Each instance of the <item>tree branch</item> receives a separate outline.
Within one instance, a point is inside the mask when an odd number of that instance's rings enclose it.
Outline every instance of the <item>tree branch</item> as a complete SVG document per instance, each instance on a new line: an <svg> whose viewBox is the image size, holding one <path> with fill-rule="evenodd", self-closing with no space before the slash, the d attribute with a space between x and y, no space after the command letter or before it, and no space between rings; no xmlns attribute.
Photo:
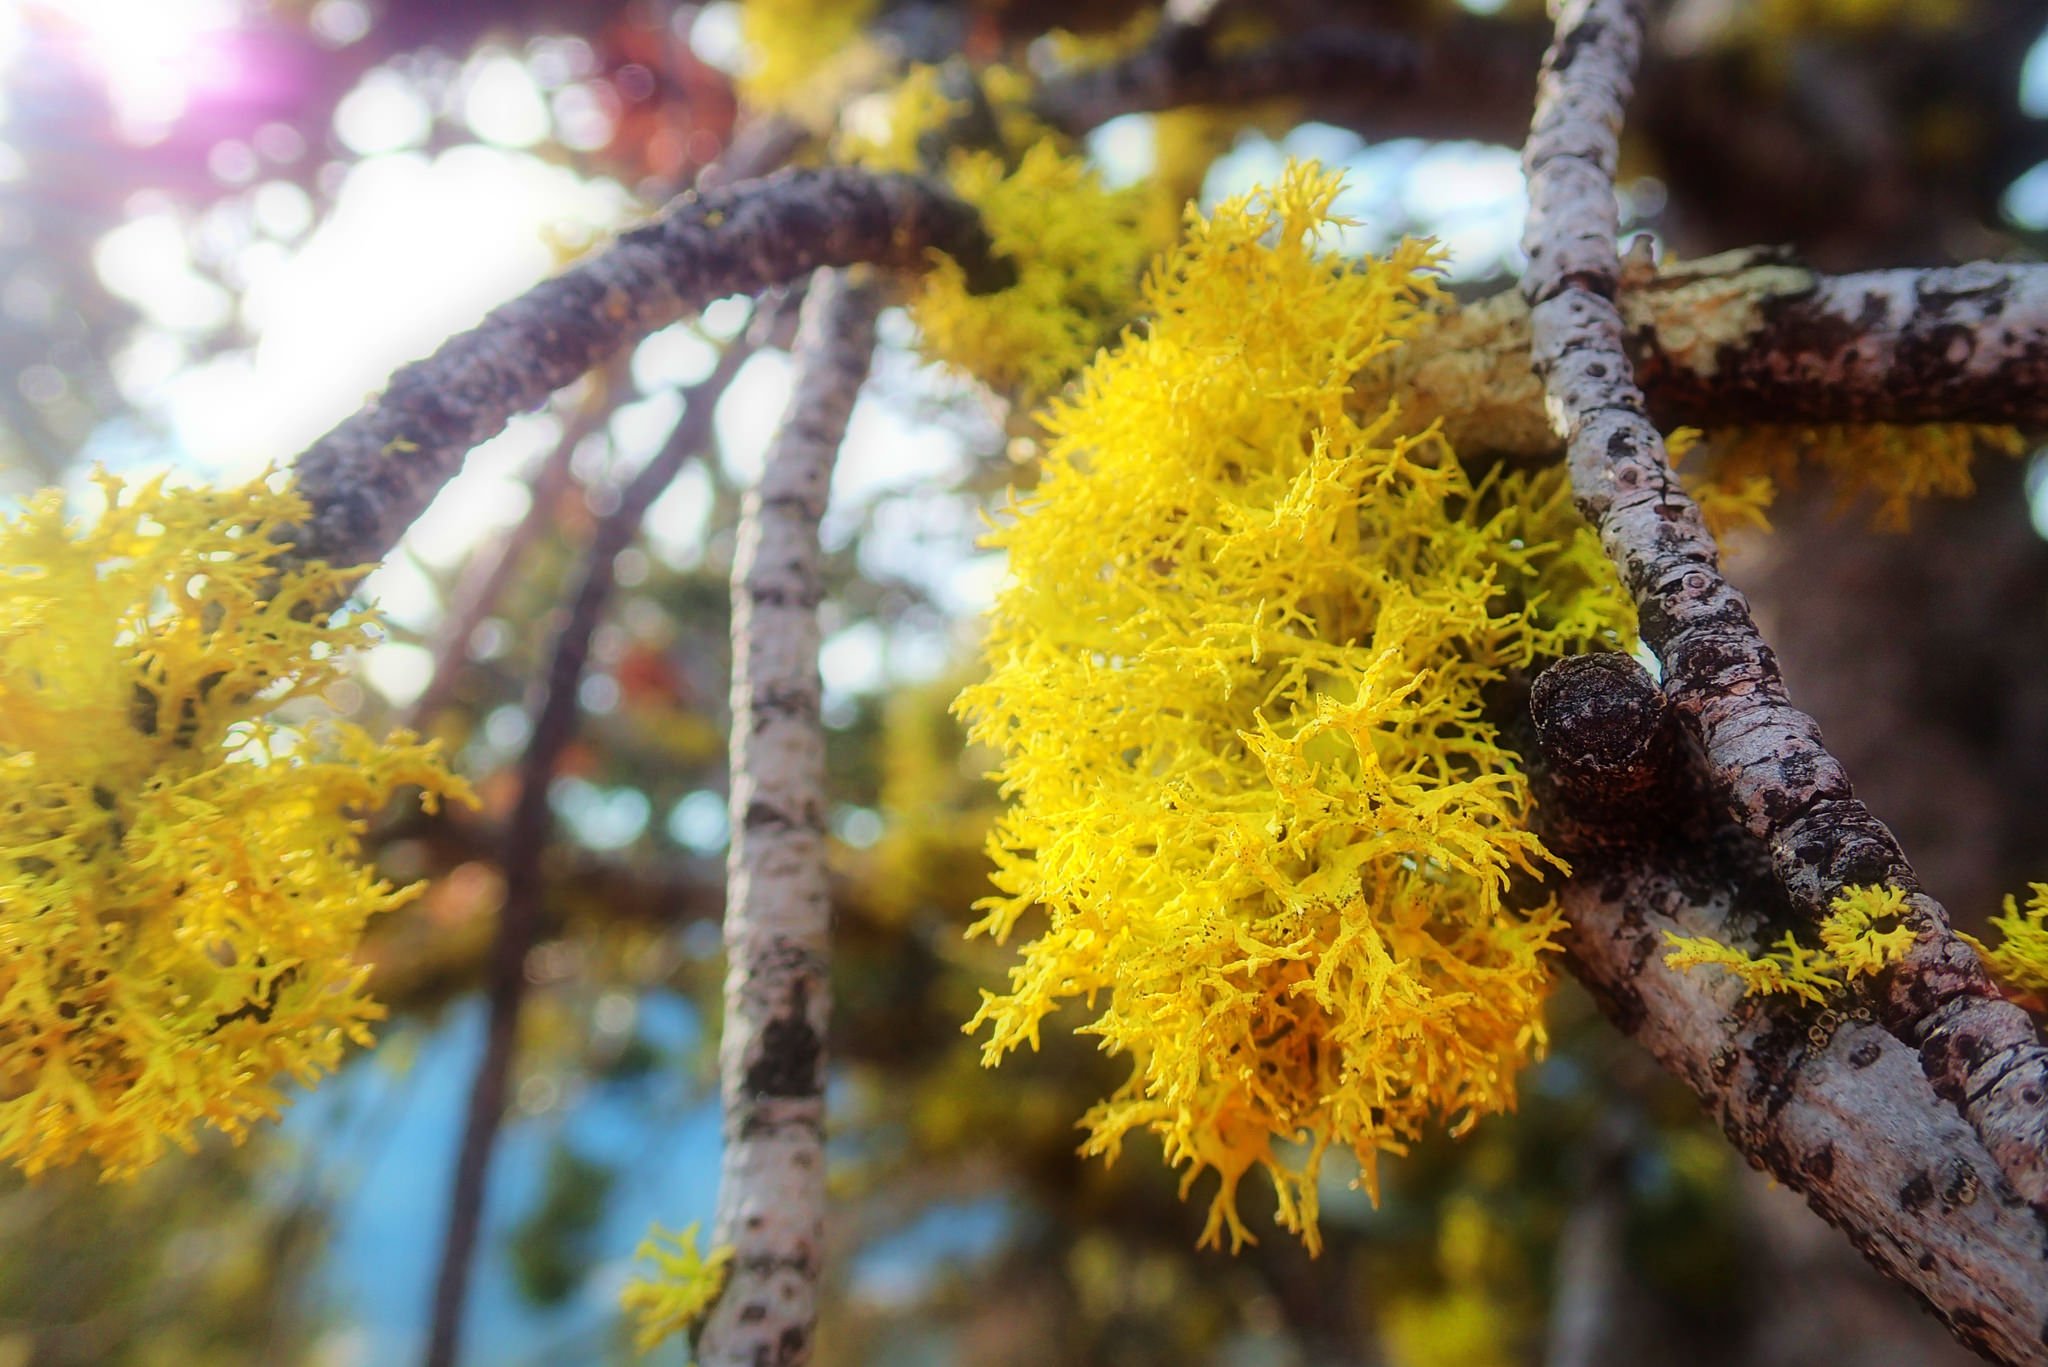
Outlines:
<svg viewBox="0 0 2048 1367"><path fill-rule="evenodd" d="M824 1099L830 905L825 862L824 738L820 716L818 604L823 590L818 534L836 455L873 351L878 294L831 271L816 278L804 307L792 397L758 485L744 503L733 568L732 769L724 1024L720 1050L725 1142L713 1243L735 1249L729 1280L700 1330L696 1354L705 1367L807 1361L815 1328L825 1205Z"/></svg>
<svg viewBox="0 0 2048 1367"><path fill-rule="evenodd" d="M1850 1018L1829 1030L1820 1017L1806 1021L1775 1003L1740 999L1740 987L1725 975L1668 968L1663 963L1665 933L1727 937L1746 920L1726 878L1705 861L1626 865L1568 883L1563 899L1570 927L1562 938L1571 965L1617 1027L1635 1038L1703 1100L1737 1148L1796 1191L1886 1274L1915 1291L1963 1343L2009 1364L2048 1362L2041 1335L2048 1318L2048 1274L2041 1219L2008 1183L1976 1134L1932 1088L1911 1048L1877 1025Z"/></svg>
<svg viewBox="0 0 2048 1367"><path fill-rule="evenodd" d="M533 710L532 732L521 762L519 796L507 826L501 859L506 885L486 974L487 1028L485 1049L474 1076L457 1160L424 1367L452 1367L458 1357L461 1323L481 1221L489 1163L502 1116L526 988L526 963L542 923L542 858L552 826L548 791L561 755L574 735L591 641L615 584L615 559L633 540L647 511L685 463L709 445L716 402L753 349L743 340L727 346L710 375L687 391L684 412L663 447L626 485L615 508L598 522L567 611L553 643L548 670Z"/></svg>
<svg viewBox="0 0 2048 1367"><path fill-rule="evenodd" d="M1031 100L1034 111L1048 123L1075 137L1124 114L1170 110L1190 105L1240 105L1330 91L1365 92L1392 105L1415 88L1422 63L1422 45L1407 36L1349 28L1317 28L1287 36L1254 49L1217 52L1201 25L1167 24L1156 40L1121 60L1066 71L1043 82Z"/></svg>
<svg viewBox="0 0 2048 1367"><path fill-rule="evenodd" d="M609 388L564 417L560 436L528 481L530 504L520 522L489 546L474 553L457 581L438 633L439 639L428 684L411 705L409 723L416 731L430 728L440 711L451 701L470 658L470 640L513 581L531 549L554 524L558 513L557 500L577 486L570 464L578 446L601 426L618 400Z"/></svg>
<svg viewBox="0 0 2048 1367"><path fill-rule="evenodd" d="M1525 241L1534 361L1566 452L1576 503L1594 525L1637 605L1643 638L1664 665L1663 690L1700 746L1716 793L1740 826L1767 850L1772 871L1799 915L1812 922L1846 886L1887 882L1909 893L1915 945L1879 985L1879 1019L1896 1040L1917 1048L1927 1081L1969 1120L2005 1181L2027 1202L2048 1203L2048 1144L2044 1146L2041 1101L2048 1096L2048 1059L2024 1010L2000 998L1975 953L1951 932L1944 908L1923 893L1891 834L1852 795L1843 769L1823 747L1816 723L1791 705L1775 657L1760 637L1745 600L1719 572L1717 549L1694 503L1679 484L1633 380L1614 297L1620 276L1612 179L1621 120L1641 39L1640 0L1565 0L1541 78L1535 116L1524 155L1531 205ZM1887 1223L1843 1226L1904 1240L1893 1209ZM2035 1221L2029 1258L2040 1264L2041 1231ZM2036 1314L2028 1338L2038 1343L2042 1317ZM1886 1112L1865 1112L1869 1128Z"/></svg>
<svg viewBox="0 0 2048 1367"><path fill-rule="evenodd" d="M1882 1270L1917 1293L1966 1344L2007 1362L2041 1362L2048 1281L2042 1218L2009 1184L1983 1143L1929 1081L1910 1046L1870 1023L1872 1012L1849 995L1822 1007L1782 997L1748 996L1729 974L1666 967L1666 933L1706 934L1753 949L1788 909L1761 845L1717 813L1684 767L1670 765L1671 706L1640 666L1620 655L1589 655L1558 662L1539 677L1529 699L1540 751L1555 782L1543 799L1547 838L1572 861L1575 875L1564 888L1566 959L1619 1030L1641 1042L1700 1097L1741 1152L1798 1191ZM1626 842L1602 840L1599 829L1617 812L1599 780L1602 773L1634 788L1653 816L1638 822Z"/></svg>
<svg viewBox="0 0 2048 1367"><path fill-rule="evenodd" d="M2048 266L1979 264L1939 270L1891 270L1835 276L1817 274L1763 248L1666 266L1647 279L1626 279L1618 295L1623 345L1654 420L1660 427L1783 424L1963 422L2048 427ZM1418 427L1440 418L1453 448L1465 453L1545 458L1562 444L1543 412L1543 383L1530 369L1530 310L1517 291L1458 307L1361 377L1373 395L1399 393L1408 421Z"/></svg>
<svg viewBox="0 0 2048 1367"><path fill-rule="evenodd" d="M754 294L822 267L869 263L895 269L922 270L936 249L960 260L974 288L1000 289L1012 279L1006 263L995 257L975 212L934 183L917 177L830 169L787 171L736 186L692 192L572 268L491 312L478 327L448 340L430 357L399 370L382 396L319 440L294 462L298 486L313 508L284 561L351 565L379 560L455 471L467 451L620 348L729 294Z"/></svg>

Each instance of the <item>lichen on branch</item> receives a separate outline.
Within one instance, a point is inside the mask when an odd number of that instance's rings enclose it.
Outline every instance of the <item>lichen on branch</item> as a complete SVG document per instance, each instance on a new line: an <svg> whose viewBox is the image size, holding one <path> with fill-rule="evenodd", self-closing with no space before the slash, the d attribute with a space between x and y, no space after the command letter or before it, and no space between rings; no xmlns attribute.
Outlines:
<svg viewBox="0 0 2048 1367"><path fill-rule="evenodd" d="M881 171L914 171L935 159L949 188L979 213L998 256L1017 264L1017 280L1002 290L979 289L957 261L940 257L911 288L907 305L923 354L1029 406L1052 394L1135 317L1142 269L1157 245L1146 231L1146 198L1136 187L1112 191L1071 141L1035 119L1026 102L1032 83L1018 72L997 65L972 74L995 147L945 145L950 127L974 114L974 102L947 94L940 68L914 67L876 111L872 130L847 136L844 151L859 163Z"/></svg>
<svg viewBox="0 0 2048 1367"><path fill-rule="evenodd" d="M1555 907L1509 908L1508 881L1556 863L1530 829L1528 783L1488 714L1489 687L1540 658L1634 639L1626 603L1555 471L1474 478L1435 433L1396 437L1392 412L1358 415L1349 403L1354 373L1412 333L1436 287L1433 248L1406 241L1384 260L1351 262L1322 250L1338 177L1294 165L1273 189L1224 203L1152 272L1144 302L1152 324L1088 367L1072 400L1051 404L1043 479L990 539L1011 557L986 646L991 677L962 695L973 737L998 749L1008 808L991 839L998 888L976 930L1004 939L1039 905L1047 923L969 1028L986 1028L985 1061L1037 1042L1044 1018L1069 1001L1090 1002L1095 1018L1079 1028L1132 1060L1130 1083L1084 1118L1087 1151L1113 1156L1134 1131L1160 1135L1170 1163L1219 1173L1204 1242L1251 1239L1236 1202L1240 1181L1257 1166L1275 1181L1279 1221L1317 1248L1317 1172L1332 1145L1355 1153L1371 1186L1377 1154L1512 1105L1516 1070L1539 1050Z"/></svg>
<svg viewBox="0 0 2048 1367"><path fill-rule="evenodd" d="M419 889L393 887L361 859L362 816L413 784L430 810L442 797L471 800L466 786L443 769L436 747L399 732L381 744L355 726L282 720L278 709L310 702L339 677L341 653L372 638L372 618L331 619L308 609L340 599L361 574L316 563L281 572L279 532L305 518L303 500L260 482L228 490L137 488L100 476L106 509L95 522L67 518L62 495L48 491L0 529L0 938L0 1154L30 1172L89 1158L109 1177L131 1176L204 1124L236 1136L283 1106L285 1079L308 1082L337 1065L346 1042L365 1044L381 1010L361 992L366 969L351 958L367 919L405 903Z"/></svg>

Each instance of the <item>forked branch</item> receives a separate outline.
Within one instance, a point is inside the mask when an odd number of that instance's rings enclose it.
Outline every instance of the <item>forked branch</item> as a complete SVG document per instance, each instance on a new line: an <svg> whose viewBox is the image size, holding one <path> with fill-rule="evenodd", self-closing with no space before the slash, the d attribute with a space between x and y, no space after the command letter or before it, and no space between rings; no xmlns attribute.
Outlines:
<svg viewBox="0 0 2048 1367"><path fill-rule="evenodd" d="M1613 181L1621 122L1643 36L1639 0L1569 0L1558 8L1557 36L1545 63L1524 162L1532 201L1525 239L1534 364L1566 452L1576 503L1594 525L1637 605L1643 639L1664 666L1663 692L1700 748L1715 796L1738 826L1763 847L1776 882L1798 916L1816 921L1848 886L1885 883L1907 892L1916 941L1904 960L1879 980L1877 1020L1898 1044L1916 1051L1927 1084L1968 1122L1990 1160L1989 1200L2048 1204L2048 1145L2043 1145L2042 1100L2048 1097L2048 1059L2029 1016L1999 996L1973 950L1952 933L1943 907L1923 893L1894 837L1853 797L1845 772L1823 746L1815 721L1791 705L1774 655L1762 640L1743 597L1720 573L1717 549L1694 502L1679 485L1630 369L1615 297L1620 280ZM1814 1180L1782 1146L1748 1149L1793 1186L1812 1192ZM1933 1300L1932 1267L1876 1260ZM2038 1276L2042 1259L2040 1216L2030 1210L2026 1276ZM1901 1119L1879 1108L1856 1117L1871 1137ZM1891 1225L1845 1225L1855 1236L1905 1238ZM2042 1356L2037 1313L2030 1324L2027 1361ZM1780 1015L1762 1011L1767 1029L1783 1026Z"/></svg>

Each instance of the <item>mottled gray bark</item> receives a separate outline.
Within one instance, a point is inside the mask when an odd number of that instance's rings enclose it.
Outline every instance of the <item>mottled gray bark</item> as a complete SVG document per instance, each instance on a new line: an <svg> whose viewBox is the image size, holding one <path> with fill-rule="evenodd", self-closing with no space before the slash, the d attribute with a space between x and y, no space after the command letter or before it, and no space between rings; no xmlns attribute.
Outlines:
<svg viewBox="0 0 2048 1367"><path fill-rule="evenodd" d="M1746 922L1723 874L1709 861L1617 866L1600 876L1572 880L1563 899L1570 927L1563 940L1573 969L1616 1025L1641 1043L1699 1096L1739 1150L1805 1197L1814 1211L1840 1228L1878 1268L1917 1293L1962 1342L2003 1362L2047 1362L2048 1270L2041 1218L2008 1183L1976 1134L1933 1089L1910 1047L1873 1022L1740 998L1740 987L1724 974L1666 968L1664 933L1738 937Z"/></svg>
<svg viewBox="0 0 2048 1367"><path fill-rule="evenodd" d="M2048 425L2048 266L1979 264L1942 270L1892 270L1828 277L1756 248L1624 276L1618 295L1623 345L1652 419L1661 427L1880 422ZM1406 420L1417 426L1441 419L1453 448L1472 456L1548 457L1562 444L1544 413L1541 381L1529 371L1530 310L1517 292L1463 305L1366 373L1361 386L1373 396L1400 394Z"/></svg>
<svg viewBox="0 0 2048 1367"><path fill-rule="evenodd" d="M1567 455L1576 502L1596 528L1638 607L1642 636L1664 666L1663 690L1698 745L1714 792L1736 823L1766 850L1773 874L1796 914L1811 922L1845 886L1887 882L1910 894L1908 920L1917 937L1905 960L1879 982L1877 1018L1896 1040L1917 1050L1926 1081L1971 1123L2005 1185L2029 1202L2048 1203L2048 1145L2041 1104L2048 1099L2048 1058L2026 1013L2000 998L1975 953L1951 932L1944 909L1922 892L1891 834L1852 795L1845 772L1823 746L1816 723L1791 705L1774 657L1755 627L1746 602L1720 572L1716 545L1669 466L1661 437L1648 419L1622 343L1623 320L1613 301L1620 277L1612 180L1621 121L1641 39L1641 6L1633 0L1568 0L1558 10L1557 38L1546 60L1525 159L1532 204L1525 239L1534 364ZM1844 1226L1903 1240L1894 1201L1893 1223ZM2037 1225L2026 1257L2035 1269L2042 1261ZM1887 1112L1872 1108L1862 1122L1875 1133ZM1647 973L1646 950L1632 964Z"/></svg>
<svg viewBox="0 0 2048 1367"><path fill-rule="evenodd" d="M815 277L799 329L792 397L757 488L747 496L738 533L732 583L734 656L725 1015L720 1051L725 1143L713 1243L735 1249L729 1279L698 1334L697 1356L706 1367L790 1367L811 1358L823 1248L825 1035L829 1011L827 970L831 908L825 861L827 812L818 664L822 578L818 533L839 445L873 351L877 293L829 271Z"/></svg>
<svg viewBox="0 0 2048 1367"><path fill-rule="evenodd" d="M1652 394L1652 410L1688 422L1965 422L2039 425L2048 422L2048 266L1982 263L1930 270L1884 270L1837 276L1815 275L1750 252L1719 259L1723 265L1747 262L1757 289L1744 316L1721 304L1721 317L1742 327L1738 336L1724 336L1714 319L1657 321L1659 294L1711 305L1720 289L1701 263L1663 274L1641 293L1647 318L1624 302L1639 379Z"/></svg>
<svg viewBox="0 0 2048 1367"><path fill-rule="evenodd" d="M992 252L977 213L934 183L918 177L829 169L788 171L751 182L689 194L568 270L491 312L478 327L450 339L429 357L399 370L382 395L296 458L296 481L313 510L285 560L355 565L380 559L455 471L468 450L503 429L507 421L625 346L729 294L754 294L822 267L862 263L921 271L935 249L958 258L975 288L1000 288L1013 278Z"/></svg>
<svg viewBox="0 0 2048 1367"><path fill-rule="evenodd" d="M2048 1362L2048 1228L1948 1099L1938 1094L1911 1047L1876 1023L1866 997L1849 992L1822 1006L1782 997L1748 997L1727 973L1666 967L1667 934L1707 935L1754 950L1788 909L1760 844L1725 818L1680 776L1662 786L1658 821L1625 845L1577 840L1587 815L1571 782L1547 795L1547 833L1575 865L1564 895L1567 960L1612 1021L1695 1091L1749 1160L1799 1192L1882 1270L1915 1291L1967 1345L2007 1362ZM1619 771L1637 772L1658 761L1667 701L1640 667L1620 656L1584 656L1552 665L1532 692L1531 707L1545 764L1596 751Z"/></svg>

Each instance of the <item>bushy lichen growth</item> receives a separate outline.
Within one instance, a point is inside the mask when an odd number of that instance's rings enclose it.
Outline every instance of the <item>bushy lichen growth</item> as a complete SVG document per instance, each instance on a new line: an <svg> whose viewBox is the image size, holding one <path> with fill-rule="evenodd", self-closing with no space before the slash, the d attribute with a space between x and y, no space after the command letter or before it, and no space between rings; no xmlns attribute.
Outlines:
<svg viewBox="0 0 2048 1367"><path fill-rule="evenodd" d="M746 0L740 9L741 31L748 62L737 84L744 99L755 109L789 113L820 124L829 118L831 109L846 82L839 75L840 67L864 65L860 49L864 31L877 6L876 0Z"/></svg>
<svg viewBox="0 0 2048 1367"><path fill-rule="evenodd" d="M1109 190L1079 152L1027 112L1028 82L1007 68L991 67L977 74L1002 146L947 148L942 154L944 177L955 192L979 210L997 251L1017 267L1017 283L1004 290L975 294L959 264L941 256L914 288L908 305L924 354L1028 405L1045 398L1074 374L1136 314L1141 270L1157 245L1144 229L1145 201L1139 190ZM911 71L869 128L849 139L845 151L853 159L882 170L917 170L967 105L944 94L939 71L925 66Z"/></svg>
<svg viewBox="0 0 2048 1367"><path fill-rule="evenodd" d="M645 1354L670 1338L691 1329L705 1316L725 1286L734 1250L724 1245L702 1255L697 1246L699 1226L694 1222L675 1235L655 1224L636 1250L636 1258L655 1264L651 1275L633 1277L620 1292L621 1309L636 1322L635 1347Z"/></svg>
<svg viewBox="0 0 2048 1367"><path fill-rule="evenodd" d="M2004 900L2003 915L1991 918L1991 925L2002 937L1996 948L1972 941L1993 972L2002 980L2019 991L2037 995L2048 994L2048 883L2029 884L2031 894L2023 910L2012 895Z"/></svg>
<svg viewBox="0 0 2048 1367"><path fill-rule="evenodd" d="M341 652L369 638L364 617L340 626L322 612L358 575L318 564L280 572L277 532L304 519L303 501L259 483L231 490L128 488L102 475L107 508L95 524L66 519L61 495L45 492L0 527L0 1012L0 1153L30 1173L90 1156L107 1176L131 1175L204 1123L236 1136L283 1105L282 1079L308 1080L336 1066L346 1041L364 1043L380 1010L360 991L366 969L351 961L366 919L404 903L417 889L396 889L360 859L361 816L416 783L430 809L442 795L471 800L432 747L399 732L382 745L352 725L302 732L272 718L275 708L317 695L337 678Z"/></svg>
<svg viewBox="0 0 2048 1367"><path fill-rule="evenodd" d="M1909 529L1914 503L1934 497L1963 498L1975 493L1973 467L1980 450L2016 456L2025 449L2019 433L2012 427L1968 424L1870 424L1731 428L1711 434L1699 475L1688 481L1706 505L1711 500L1730 501L1745 508L1738 520L1760 522L1781 488L1796 487L1805 472L1815 470L1825 475L1839 509L1867 503L1873 528L1893 532Z"/></svg>
<svg viewBox="0 0 2048 1367"><path fill-rule="evenodd" d="M1787 932L1774 947L1756 955L1708 937L1687 937L1667 932L1666 965L1686 969L1710 965L1728 972L1744 984L1744 994L1790 994L1815 1003L1823 1003L1854 979L1873 976L1902 959L1914 941L1914 932L1906 923L1906 894L1892 886L1848 887L1830 903L1830 912L1818 929L1819 949L1801 944L1796 934Z"/></svg>
<svg viewBox="0 0 2048 1367"><path fill-rule="evenodd" d="M1556 906L1509 907L1509 879L1555 863L1529 828L1529 787L1489 716L1489 687L1541 658L1633 639L1625 598L1554 470L1473 480L1434 432L1396 438L1392 417L1350 411L1353 374L1409 334L1436 288L1431 247L1408 241L1384 261L1350 262L1321 251L1338 177L1293 165L1275 189L1222 204L1148 278L1143 304L1152 324L1088 367L1072 400L1051 405L1043 480L992 538L1011 558L986 645L992 676L962 695L973 737L999 751L1008 808L990 842L998 888L976 930L1004 939L1037 906L1048 916L1002 994L988 994L970 1029L987 1029L986 1062L1037 1040L1044 1018L1070 1000L1088 1004L1104 1048L1131 1056L1129 1085L1085 1117L1086 1151L1113 1156L1134 1130L1159 1134L1170 1162L1220 1177L1204 1241L1247 1241L1236 1193L1255 1165L1275 1180L1279 1221L1318 1247L1316 1176L1332 1144L1354 1151L1371 1183L1376 1155L1513 1104L1516 1070L1539 1050Z"/></svg>

